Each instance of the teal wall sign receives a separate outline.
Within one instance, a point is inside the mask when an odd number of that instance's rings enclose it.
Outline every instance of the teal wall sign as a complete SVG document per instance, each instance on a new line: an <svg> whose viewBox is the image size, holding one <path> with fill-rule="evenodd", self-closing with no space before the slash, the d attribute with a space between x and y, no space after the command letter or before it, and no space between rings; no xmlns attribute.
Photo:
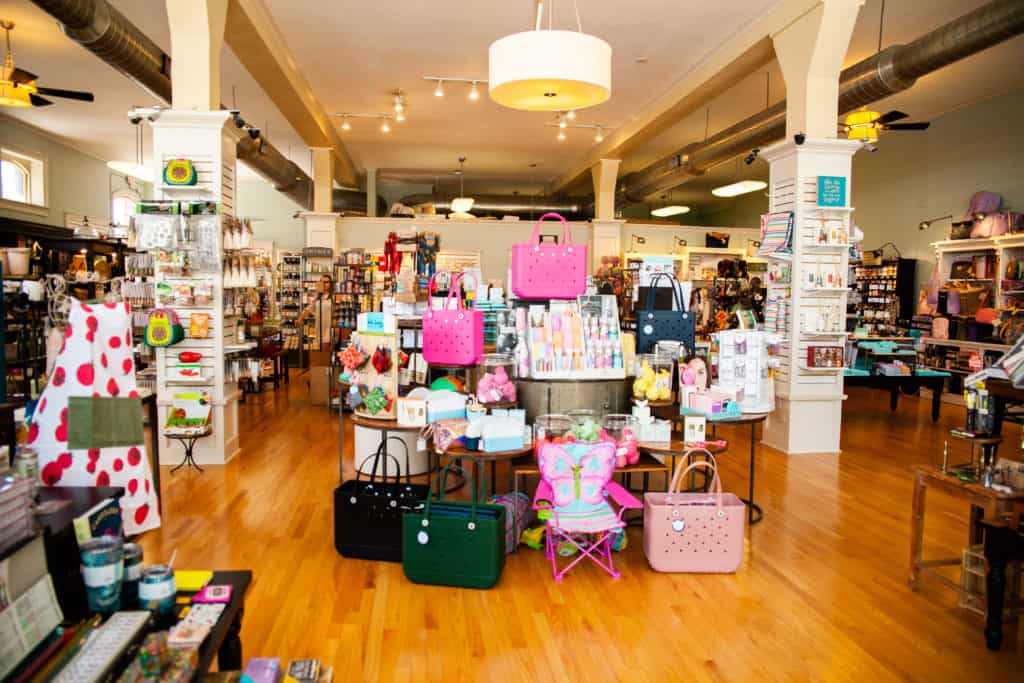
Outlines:
<svg viewBox="0 0 1024 683"><path fill-rule="evenodd" d="M846 207L846 178L841 176L818 176L818 194L817 205L823 207Z"/></svg>

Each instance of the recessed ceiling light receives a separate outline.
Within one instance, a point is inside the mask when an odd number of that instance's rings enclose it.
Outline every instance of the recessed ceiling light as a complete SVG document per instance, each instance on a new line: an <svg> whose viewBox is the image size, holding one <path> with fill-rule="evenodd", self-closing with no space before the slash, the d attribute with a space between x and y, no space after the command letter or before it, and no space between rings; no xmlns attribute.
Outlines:
<svg viewBox="0 0 1024 683"><path fill-rule="evenodd" d="M721 197L732 197L752 192L763 189L767 187L767 183L763 181L753 180L745 180L715 188L711 191L713 195Z"/></svg>
<svg viewBox="0 0 1024 683"><path fill-rule="evenodd" d="M682 205L671 205L652 210L651 215L658 217L666 217L688 213L690 211L690 207Z"/></svg>

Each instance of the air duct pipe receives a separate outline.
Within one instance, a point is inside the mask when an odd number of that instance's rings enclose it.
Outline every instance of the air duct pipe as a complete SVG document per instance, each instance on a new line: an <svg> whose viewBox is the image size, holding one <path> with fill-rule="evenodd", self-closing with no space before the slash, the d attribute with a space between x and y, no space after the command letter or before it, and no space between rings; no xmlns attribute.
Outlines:
<svg viewBox="0 0 1024 683"><path fill-rule="evenodd" d="M170 58L159 47L105 0L32 0L35 4L55 18L66 35L79 43L155 97L170 104L172 95ZM307 211L313 208L312 180L306 173L263 138L256 140L244 135L238 144L237 157L272 184L277 189ZM361 204L350 190L339 196L335 190L335 211L366 214L365 193ZM379 204L384 201L378 197Z"/></svg>
<svg viewBox="0 0 1024 683"><path fill-rule="evenodd" d="M473 215L514 215L522 217L538 217L545 212L556 212L569 219L583 219L593 217L593 201L581 198L534 197L515 195L473 195L474 200L472 211ZM418 194L402 198L401 203L407 206L431 205L437 213L449 213L451 209L451 199L441 197L435 194Z"/></svg>
<svg viewBox="0 0 1024 683"><path fill-rule="evenodd" d="M845 113L911 87L917 79L1024 32L1024 4L1018 0L996 0L956 19L906 45L892 46L844 70L840 76L839 97L839 113ZM618 189L618 199L623 204L641 203L647 196L673 188L725 161L784 137L786 105L783 101L699 143L692 144L621 180Z"/></svg>

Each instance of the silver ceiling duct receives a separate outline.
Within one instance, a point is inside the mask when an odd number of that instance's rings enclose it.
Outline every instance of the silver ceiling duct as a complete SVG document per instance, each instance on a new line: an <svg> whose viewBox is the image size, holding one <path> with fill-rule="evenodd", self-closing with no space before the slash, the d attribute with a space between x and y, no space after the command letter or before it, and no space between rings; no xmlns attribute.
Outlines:
<svg viewBox="0 0 1024 683"><path fill-rule="evenodd" d="M171 59L159 47L105 0L32 0L36 5L57 19L64 33L156 97L168 103L172 102ZM308 210L313 209L313 181L305 172L264 139L253 140L244 135L237 146L237 157L300 206ZM366 215L366 194L345 190L334 190L334 211ZM378 205L384 206L384 200L378 196ZM362 202L358 200L357 195L362 195Z"/></svg>
<svg viewBox="0 0 1024 683"><path fill-rule="evenodd" d="M906 45L893 46L846 69L841 74L839 92L839 112L843 114L911 87L917 79L1024 32L1024 3L1019 0L996 0L956 19ZM639 203L652 194L668 190L704 173L713 166L784 137L786 105L783 101L708 138L705 142L691 144L639 171L623 177L618 186L618 202L625 204Z"/></svg>
<svg viewBox="0 0 1024 683"><path fill-rule="evenodd" d="M522 217L538 217L545 212L557 212L569 219L585 219L593 216L593 201L583 198L537 197L515 195L474 195L472 213L477 216L486 215L514 215ZM451 209L451 199L442 197L436 194L417 194L402 198L401 203L407 206L431 205L437 213L449 213Z"/></svg>

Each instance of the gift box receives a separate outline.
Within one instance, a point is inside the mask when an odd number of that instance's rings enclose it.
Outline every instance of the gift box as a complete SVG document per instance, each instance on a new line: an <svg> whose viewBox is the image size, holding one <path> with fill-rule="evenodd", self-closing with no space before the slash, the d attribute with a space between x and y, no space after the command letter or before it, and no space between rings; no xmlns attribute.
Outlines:
<svg viewBox="0 0 1024 683"><path fill-rule="evenodd" d="M488 416L481 421L482 451L487 452L497 452L524 449L524 427L516 418Z"/></svg>
<svg viewBox="0 0 1024 683"><path fill-rule="evenodd" d="M425 426L427 423L427 403L424 399L408 397L399 397L397 400L397 421L400 426Z"/></svg>

